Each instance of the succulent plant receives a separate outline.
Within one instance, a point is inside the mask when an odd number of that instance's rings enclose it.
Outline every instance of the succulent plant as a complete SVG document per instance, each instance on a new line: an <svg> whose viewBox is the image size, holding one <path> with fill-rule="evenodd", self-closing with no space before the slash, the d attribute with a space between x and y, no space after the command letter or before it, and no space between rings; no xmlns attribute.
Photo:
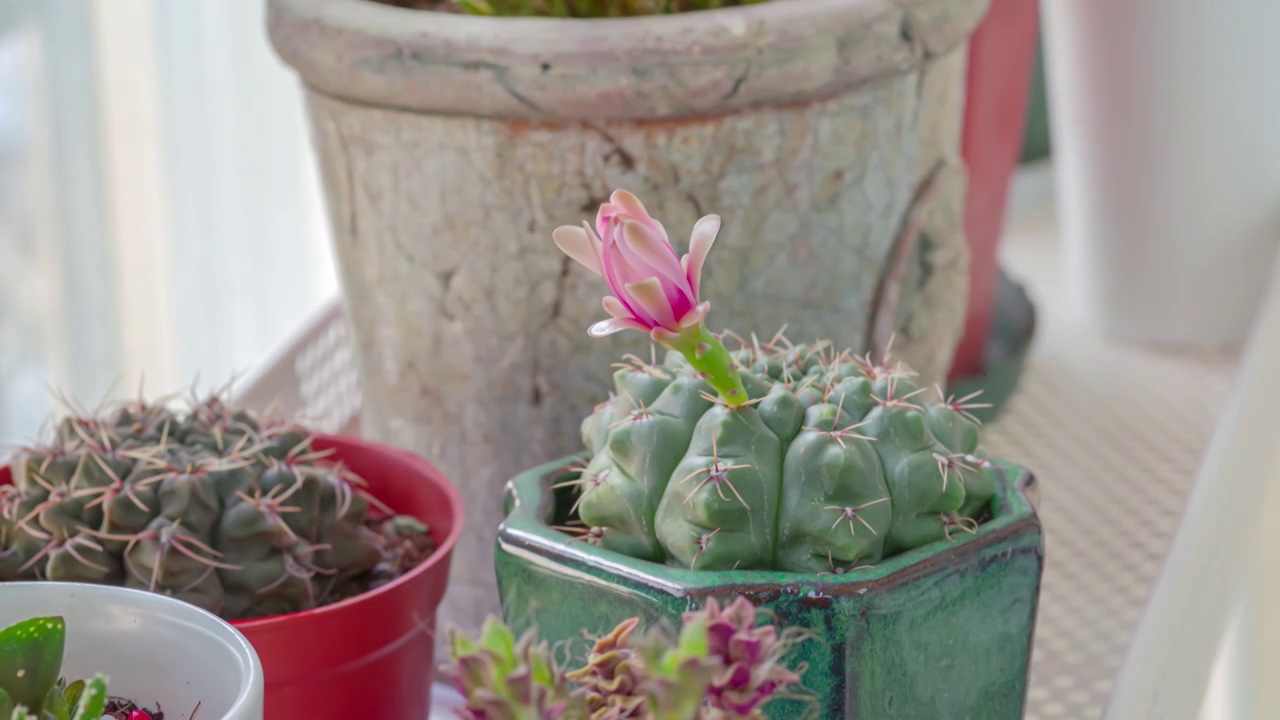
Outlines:
<svg viewBox="0 0 1280 720"><path fill-rule="evenodd" d="M107 679L99 674L87 681L78 680L68 684L60 677L65 645L66 626L62 617L37 617L20 622L0 631L0 720L100 720L107 703Z"/></svg>
<svg viewBox="0 0 1280 720"><path fill-rule="evenodd" d="M568 481L580 494L574 506L587 541L635 557L698 569L776 569L806 573L843 572L960 532L973 532L996 491L977 449L980 431L971 397L926 402L909 369L888 359L835 350L828 342L794 346L780 334L764 344L754 337L732 353L703 324L711 306L698 300L702 268L721 222L712 215L695 224L687 256L678 256L662 227L633 195L619 190L600 210L595 228L558 227L554 241L566 254L605 279L613 292L602 304L613 317L588 329L594 337L629 328L642 331L669 350L663 363L627 356L614 375L614 395L582 423L582 435L590 457L579 478Z"/></svg>
<svg viewBox="0 0 1280 720"><path fill-rule="evenodd" d="M175 414L161 404L129 403L99 417L70 417L58 425L49 443L20 451L11 461L13 487L0 487L0 580L41 579L125 585L173 596L233 620L305 610L350 593L350 584L380 567L379 539L365 527L370 503L360 479L313 448L310 433L297 425L263 422L251 413L229 409L216 395L195 404L187 414ZM398 523L397 531L412 532L415 523Z"/></svg>
<svg viewBox="0 0 1280 720"><path fill-rule="evenodd" d="M783 639L775 626L758 624L758 610L742 596L723 608L712 598L704 608L686 613L676 640L657 630L637 642L633 637L640 620L632 617L595 642L584 667L565 673L557 667L546 644L537 642L532 629L517 640L510 628L492 617L485 623L478 643L456 633L452 637L451 663L441 669L468 702L457 714L463 720L760 720L762 708L777 692L801 679L780 661L798 636L784 630Z"/></svg>
<svg viewBox="0 0 1280 720"><path fill-rule="evenodd" d="M561 671L557 669L546 644L537 642L533 632L529 632L517 639L509 628L495 618L490 618L483 626L477 642L455 631L450 639L451 663L441 669L468 702L456 712L461 720L573 720L587 717L584 700L572 696Z"/></svg>

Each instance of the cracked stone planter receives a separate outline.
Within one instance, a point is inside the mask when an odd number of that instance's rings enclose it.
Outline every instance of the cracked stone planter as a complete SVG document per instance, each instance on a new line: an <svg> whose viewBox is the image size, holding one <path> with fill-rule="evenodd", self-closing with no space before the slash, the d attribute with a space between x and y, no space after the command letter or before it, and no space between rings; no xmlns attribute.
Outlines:
<svg viewBox="0 0 1280 720"><path fill-rule="evenodd" d="M553 227L589 217L615 187L631 189L666 224L679 244L699 215L715 212L726 219L705 283L722 327L770 335L785 323L795 339L832 338L839 346L871 351L894 338L895 354L920 372L926 384L942 380L962 330L968 279L962 217L965 177L959 158L967 38L987 10L988 0L788 0L678 15L596 20L482 17L411 10L361 0L268 0L271 42L304 82L363 389L363 426L373 438L431 457L448 475L470 479L460 487L472 516L457 549L463 558L487 555L502 515L501 484L520 469L578 446L578 423L608 388L610 362L626 351L646 351L638 336L590 340L584 330L600 316L598 279L570 263L550 242ZM474 628L497 605L489 563L458 565L441 620Z"/></svg>
<svg viewBox="0 0 1280 720"><path fill-rule="evenodd" d="M989 518L974 535L935 542L885 560L872 568L819 576L765 571L695 571L642 561L577 541L552 527L562 522L573 499L550 488L567 477L565 467L584 456L574 455L528 471L510 481L506 499L509 515L499 531L495 561L504 616L518 633L532 627L574 662L583 662L591 641L626 618L639 616L645 625L678 624L681 612L702 605L709 596L724 600L740 593L774 612L777 624L812 629L817 637L792 652L791 666L806 665L798 700L776 700L767 711L769 718L866 718L878 720L1018 720L1023 717L1029 661L1043 560L1042 534L1033 507L1034 479L1025 469L1001 462L989 469L998 486Z"/></svg>

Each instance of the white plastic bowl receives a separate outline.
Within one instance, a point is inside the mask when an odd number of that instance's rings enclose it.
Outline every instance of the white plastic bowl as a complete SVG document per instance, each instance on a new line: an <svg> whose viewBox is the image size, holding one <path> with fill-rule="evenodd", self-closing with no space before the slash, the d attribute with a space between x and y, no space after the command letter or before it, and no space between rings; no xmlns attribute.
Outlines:
<svg viewBox="0 0 1280 720"><path fill-rule="evenodd" d="M219 618L195 606L157 594L111 586L55 582L10 582L0 584L0 628L34 616L63 616L68 627L63 673L68 678L85 678L101 671L109 677L109 694L128 698L148 708L159 704L169 719L187 720L199 704L196 720L263 720L263 670L251 645L236 629Z"/></svg>

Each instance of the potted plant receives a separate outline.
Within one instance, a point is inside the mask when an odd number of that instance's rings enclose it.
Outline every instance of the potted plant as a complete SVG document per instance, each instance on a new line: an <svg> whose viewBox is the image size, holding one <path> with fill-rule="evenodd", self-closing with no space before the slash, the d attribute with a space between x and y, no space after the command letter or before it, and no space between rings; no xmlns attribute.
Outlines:
<svg viewBox="0 0 1280 720"><path fill-rule="evenodd" d="M746 599L739 597L723 608L712 598L705 608L684 613L678 636L673 640L664 629L651 629L643 639L634 638L640 619L631 617L594 642L583 666L566 673L545 641L539 642L532 628L517 638L510 628L495 618L487 620L477 640L455 632L452 637L450 663L442 668L467 703L457 714L465 720L524 717L545 720L621 720L628 718L649 718L653 720L756 720L770 701L788 692L801 676L782 661L791 647L811 639L794 627L780 631Z"/></svg>
<svg viewBox="0 0 1280 720"><path fill-rule="evenodd" d="M462 505L451 485L428 462L400 451L348 438L314 435L296 424L263 421L251 413L230 409L215 396L175 413L162 404L129 403L95 416L73 416L60 423L47 442L21 450L0 473L0 582L22 580L72 581L132 587L181 599L228 619L252 642L266 670L266 714L274 720L336 716L426 717L428 701L423 685L433 672L435 611L446 588L451 550L461 529Z"/></svg>
<svg viewBox="0 0 1280 720"><path fill-rule="evenodd" d="M244 636L227 623L199 608L158 594L117 587L69 583L16 583L4 584L0 618L0 658L0 718L26 718L13 712L18 705L38 720L97 720L105 716L118 720L263 720L263 672L258 658Z"/></svg>
<svg viewBox="0 0 1280 720"><path fill-rule="evenodd" d="M962 329L967 281L962 215L965 174L959 163L966 39L987 10L988 0L789 0L785 2L610 0L461 0L396 7L372 0L269 0L267 23L272 43L303 81L327 199L339 273L355 335L364 402L362 421L371 437L432 457L450 475L469 478L462 491L474 518L458 547L468 557L487 552L502 514L499 487L546 451L568 452L576 445L578 420L608 388L608 361L643 347L625 337L593 345L580 335L592 290L582 269L538 252L548 232L574 215L599 205L616 185L646 188L655 213L686 227L711 206L733 211L726 230L736 241L718 263L711 299L728 310L728 325L765 328L787 324L796 337L828 337L860 352L881 350L888 339L929 384L942 380ZM495 609L492 571L479 563L458 568L443 616L474 628Z"/></svg>
<svg viewBox="0 0 1280 720"><path fill-rule="evenodd" d="M579 659L588 651L584 640L633 615L647 622L674 622L686 611L710 599L741 595L772 611L779 625L805 628L823 640L796 648L794 661L808 665L802 687L827 718L1021 718L1043 553L1040 527L1027 496L1032 477L1021 468L983 456L971 399L929 398L902 364L836 350L829 344L792 345L780 336L764 341L754 335L732 351L705 326L710 304L701 298L702 273L717 223L713 216L696 224L688 255L679 258L660 227L634 196L620 191L602 211L598 232L568 227L556 230L555 241L571 258L604 275L614 294L603 301L612 317L591 328L592 336L627 329L642 330L669 351L664 360L626 357L614 374L615 392L581 424L586 452L550 462L516 477L508 488L508 518L499 531L496 564L503 613L518 633L532 626ZM782 700L768 712L772 718L798 717L802 709Z"/></svg>

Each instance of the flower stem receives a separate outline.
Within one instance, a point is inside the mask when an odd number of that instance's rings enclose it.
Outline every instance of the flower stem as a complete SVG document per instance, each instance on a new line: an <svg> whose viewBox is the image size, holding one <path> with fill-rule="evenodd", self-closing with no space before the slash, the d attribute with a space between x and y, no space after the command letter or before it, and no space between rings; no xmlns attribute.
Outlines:
<svg viewBox="0 0 1280 720"><path fill-rule="evenodd" d="M667 335L663 342L669 347L681 353L695 370L716 390L730 407L744 405L749 399L744 387L735 361L717 337L699 323L683 330L679 334L672 333Z"/></svg>

